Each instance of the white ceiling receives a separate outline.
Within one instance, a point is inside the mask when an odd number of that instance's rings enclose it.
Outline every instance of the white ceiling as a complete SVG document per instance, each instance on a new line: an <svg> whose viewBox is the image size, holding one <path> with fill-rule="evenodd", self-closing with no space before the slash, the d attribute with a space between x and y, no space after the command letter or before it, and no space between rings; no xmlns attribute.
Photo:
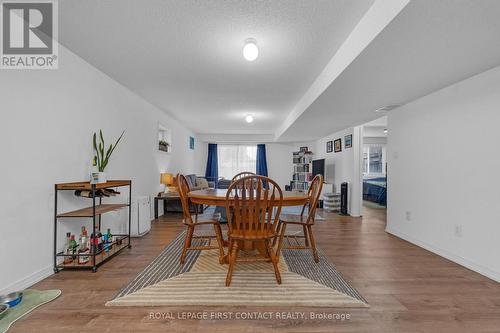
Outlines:
<svg viewBox="0 0 500 333"><path fill-rule="evenodd" d="M249 134L273 137L280 141L308 141L381 117L374 110L387 105L403 104L500 64L500 0L413 0L406 5L407 0L304 0L300 1L280 0L267 1L181 0L60 0L60 42L74 52L105 73L182 122L197 133L210 134ZM364 24L366 36L375 24L371 15L382 18L381 33L364 38L366 46L359 49L332 80L325 85L309 103L302 105L305 96L336 58L356 33L359 40L363 40L359 27ZM244 60L241 54L244 40L250 37L255 38L260 48L260 58L251 63ZM254 113L256 120L251 124L246 124L243 119L246 113ZM392 14L384 13L384 6L400 7Z"/></svg>
<svg viewBox="0 0 500 333"><path fill-rule="evenodd" d="M111 77L182 122L197 133L229 133L274 134L297 102L304 94L352 30L375 0L293 0L254 1L200 0L107 0L60 0L59 37L62 44ZM247 62L242 56L242 48L246 38L256 38L260 54L255 62ZM254 124L246 124L243 118L248 112L255 115Z"/></svg>
<svg viewBox="0 0 500 333"><path fill-rule="evenodd" d="M412 0L398 15L314 102L279 137L279 141L296 141L299 134L301 140L310 140L325 136L340 130L372 120L381 116L373 111L384 106L397 104L401 105L428 94L451 84L500 65L500 0Z"/></svg>

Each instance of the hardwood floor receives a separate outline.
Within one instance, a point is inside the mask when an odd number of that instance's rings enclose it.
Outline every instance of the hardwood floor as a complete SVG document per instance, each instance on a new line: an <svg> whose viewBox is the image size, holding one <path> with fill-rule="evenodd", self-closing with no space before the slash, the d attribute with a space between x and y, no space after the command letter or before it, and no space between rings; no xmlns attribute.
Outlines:
<svg viewBox="0 0 500 333"><path fill-rule="evenodd" d="M318 222L314 227L318 245L352 285L358 289L371 305L370 309L246 308L199 308L192 307L168 308L164 307L146 308L137 307L123 308L104 307L104 303L109 300L154 257L183 227L180 222L180 215L167 215L154 222L151 234L139 239L134 239L132 249L126 251L101 267L97 273L68 271L54 275L35 285L34 288L45 289L58 288L64 291L59 299L36 310L11 328L11 332L212 332L457 332L500 332L500 284L384 232L386 211L377 209L365 209L365 216L361 218L340 217L334 214L326 214L327 221ZM161 312L204 311L285 311L341 313L350 314L350 320L340 321L320 320L212 320L150 319L150 312Z"/></svg>

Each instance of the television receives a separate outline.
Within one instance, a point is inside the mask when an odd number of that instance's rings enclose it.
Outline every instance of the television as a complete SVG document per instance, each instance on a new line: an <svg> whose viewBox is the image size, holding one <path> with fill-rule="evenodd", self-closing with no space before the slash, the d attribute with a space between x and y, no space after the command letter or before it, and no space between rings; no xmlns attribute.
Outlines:
<svg viewBox="0 0 500 333"><path fill-rule="evenodd" d="M312 163L312 177L313 177L319 174L323 176L324 179L325 177L325 159L320 159L316 160L313 160Z"/></svg>

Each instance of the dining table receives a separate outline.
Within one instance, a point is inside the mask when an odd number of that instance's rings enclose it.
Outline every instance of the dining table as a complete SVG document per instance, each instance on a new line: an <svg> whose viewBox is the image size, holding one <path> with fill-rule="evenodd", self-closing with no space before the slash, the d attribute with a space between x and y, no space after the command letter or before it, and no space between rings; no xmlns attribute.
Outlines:
<svg viewBox="0 0 500 333"><path fill-rule="evenodd" d="M232 197L231 195L226 199L227 189L205 189L201 190L190 191L188 195L192 204L199 205L220 206L225 207L228 200L230 205L232 204ZM308 202L308 197L306 192L294 191L282 191L283 197L282 206L301 206ZM263 242L251 242L245 241L240 244L240 248L247 250L251 250L255 249L262 253L265 253L265 246ZM224 259L227 263L227 258Z"/></svg>
<svg viewBox="0 0 500 333"><path fill-rule="evenodd" d="M226 206L226 197L227 189L205 189L201 190L189 191L188 196L193 204L205 205L214 206ZM282 206L298 206L303 205L308 201L308 197L306 192L294 191L283 191L283 197ZM228 199L231 205L232 199L232 195Z"/></svg>

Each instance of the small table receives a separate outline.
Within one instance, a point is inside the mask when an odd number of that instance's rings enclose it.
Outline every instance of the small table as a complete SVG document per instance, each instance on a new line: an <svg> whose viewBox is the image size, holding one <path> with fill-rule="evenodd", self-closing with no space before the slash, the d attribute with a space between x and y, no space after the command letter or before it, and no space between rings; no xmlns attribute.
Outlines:
<svg viewBox="0 0 500 333"><path fill-rule="evenodd" d="M180 201L180 196L178 192L172 192L164 193L160 192L154 199L154 213L155 219L158 219L158 201L162 200L163 201L164 213L166 212L167 206L167 201L170 200Z"/></svg>

